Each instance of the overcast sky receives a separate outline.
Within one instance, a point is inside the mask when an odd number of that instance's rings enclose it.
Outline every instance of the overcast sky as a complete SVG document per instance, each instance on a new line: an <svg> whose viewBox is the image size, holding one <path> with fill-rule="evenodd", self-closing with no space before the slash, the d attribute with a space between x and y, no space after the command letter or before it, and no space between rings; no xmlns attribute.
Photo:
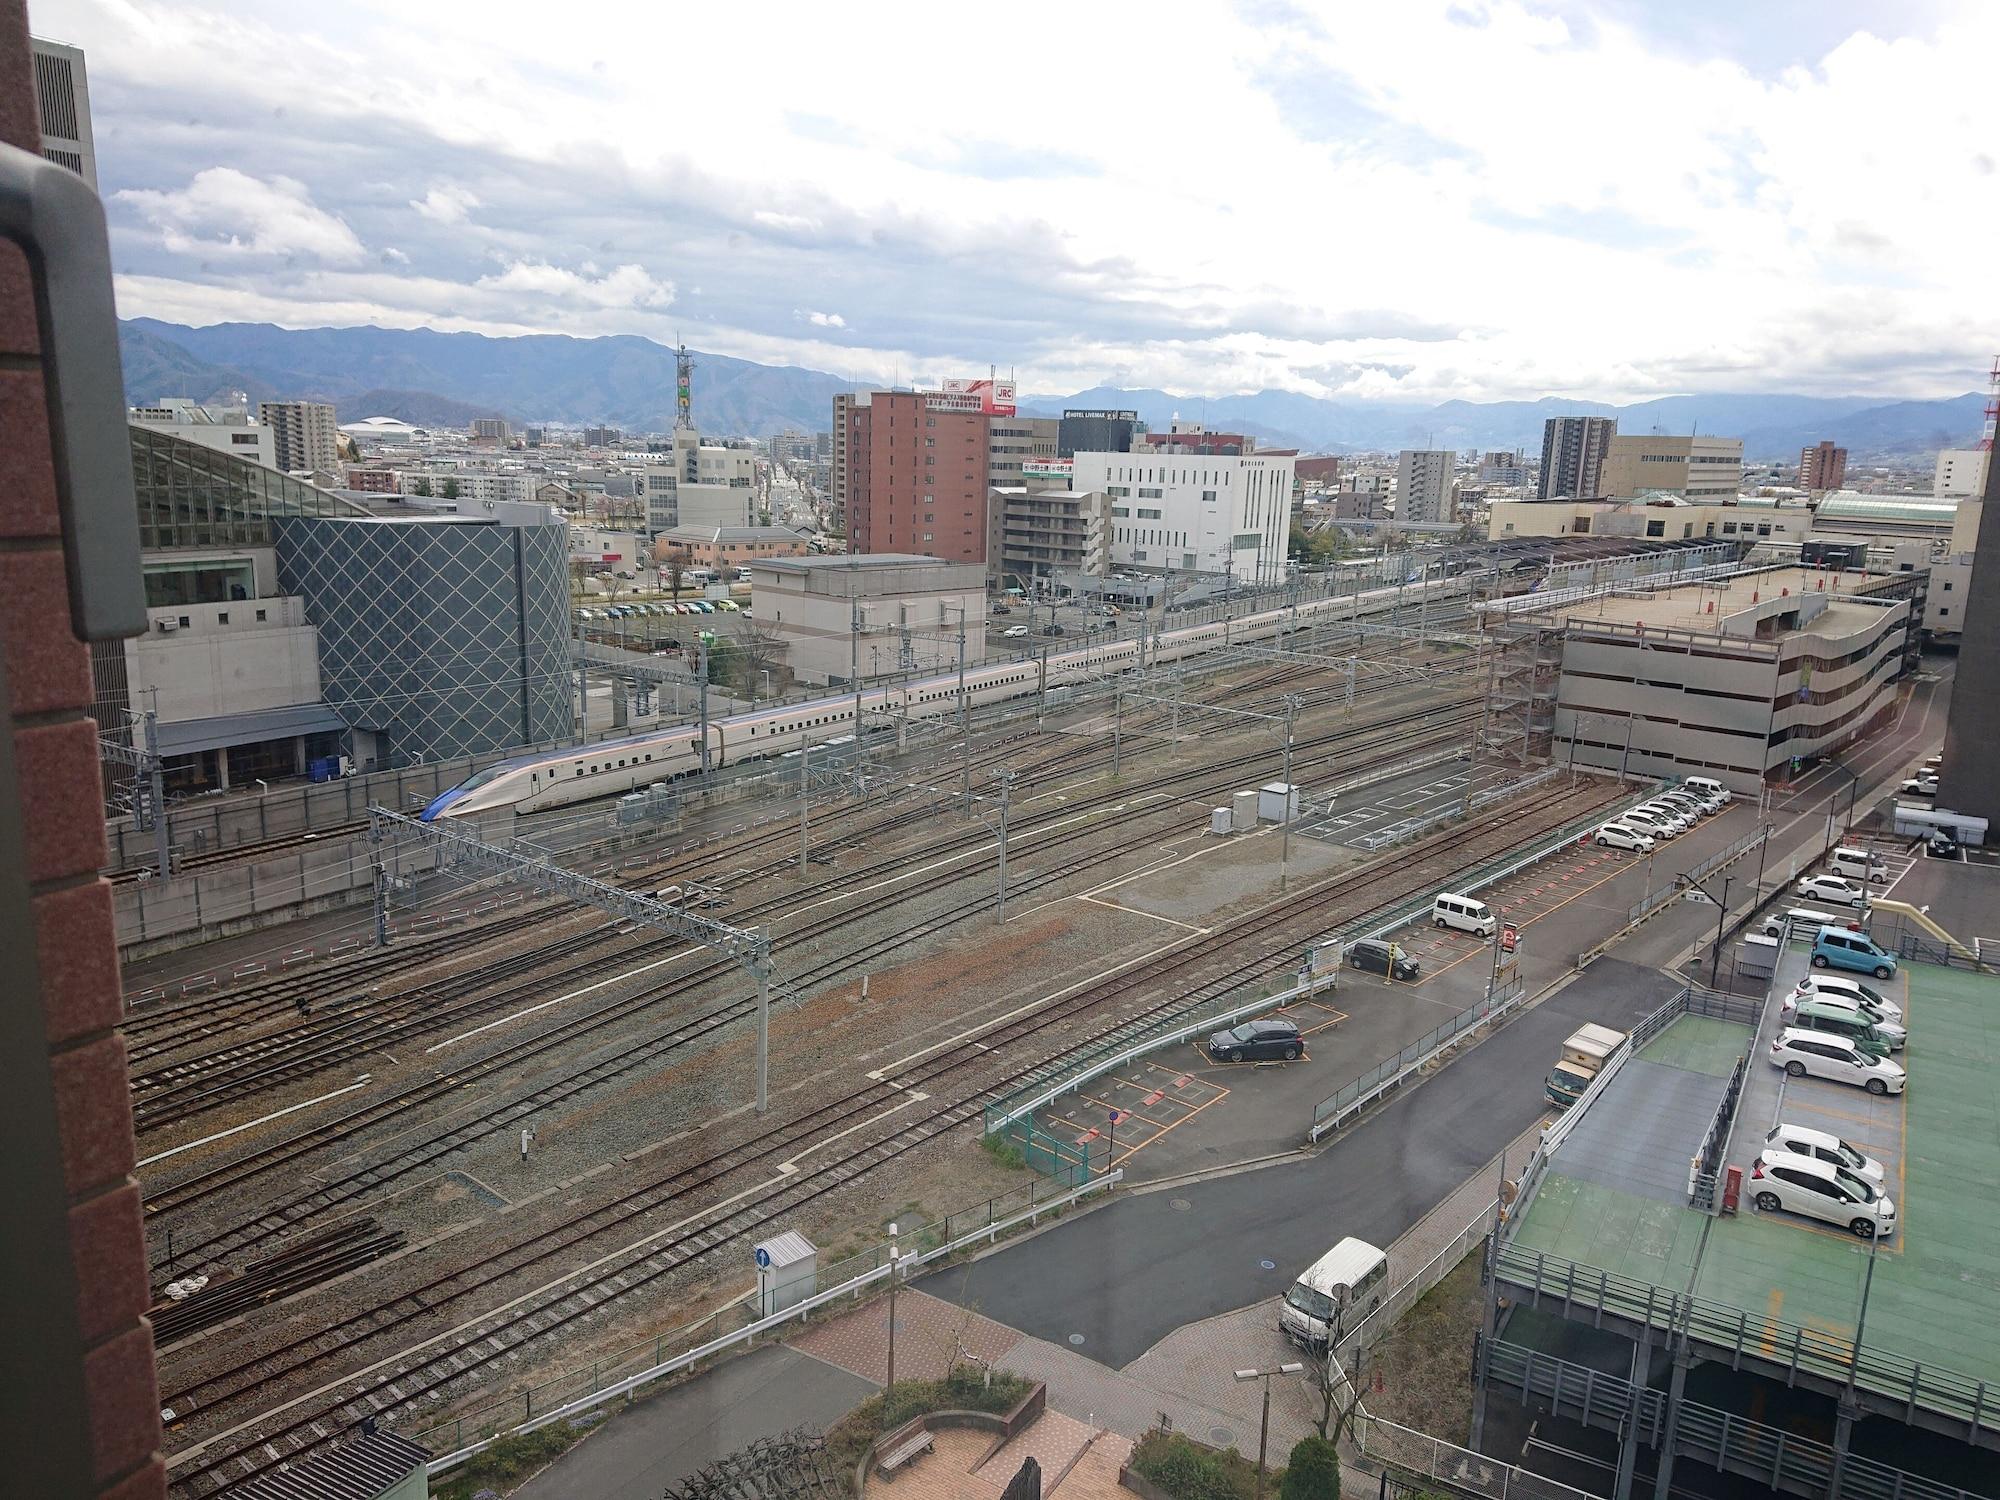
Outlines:
<svg viewBox="0 0 2000 1500"><path fill-rule="evenodd" d="M1065 4L808 4L316 0L310 4L30 0L33 29L85 48L122 313L183 321L638 334L760 360L902 382L1014 368L1024 391L1063 392L1101 383L1213 395L1272 387L1325 396L1484 400L1549 394L1615 400L1706 389L1936 397L1978 388L1999 345L2000 5L1712 0L1577 3Z"/></svg>

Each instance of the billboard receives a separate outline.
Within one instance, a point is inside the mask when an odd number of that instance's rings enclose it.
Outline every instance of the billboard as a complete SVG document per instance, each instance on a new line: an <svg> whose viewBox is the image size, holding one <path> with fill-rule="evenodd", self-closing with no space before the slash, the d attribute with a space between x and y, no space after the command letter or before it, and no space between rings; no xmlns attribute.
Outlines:
<svg viewBox="0 0 2000 1500"><path fill-rule="evenodd" d="M944 395L965 399L966 404L962 409L976 409L988 415L1014 415L1016 410L1015 401L1015 385L1013 381L948 379L941 384Z"/></svg>

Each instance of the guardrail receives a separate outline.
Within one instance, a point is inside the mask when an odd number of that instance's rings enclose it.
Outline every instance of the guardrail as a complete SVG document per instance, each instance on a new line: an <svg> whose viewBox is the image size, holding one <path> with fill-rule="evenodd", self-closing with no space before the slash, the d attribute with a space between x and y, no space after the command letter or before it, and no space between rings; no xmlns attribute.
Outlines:
<svg viewBox="0 0 2000 1500"><path fill-rule="evenodd" d="M1352 1430L1363 1457L1377 1465L1441 1483L1449 1495L1478 1495L1485 1500L1599 1500L1596 1496L1534 1472L1357 1410Z"/></svg>
<svg viewBox="0 0 2000 1500"><path fill-rule="evenodd" d="M1457 1268L1473 1247L1484 1242L1493 1227L1494 1208L1485 1207L1442 1249L1400 1285L1355 1328L1342 1333L1336 1350L1364 1348L1384 1337L1405 1312Z"/></svg>
<svg viewBox="0 0 2000 1500"><path fill-rule="evenodd" d="M1767 823L1739 838L1683 873L1686 879L1696 881L1703 879L1762 843L1775 833L1775 825ZM1668 885L1650 893L1627 910L1627 925L1640 920L1683 896L1685 891L1670 881Z"/></svg>
<svg viewBox="0 0 2000 1500"><path fill-rule="evenodd" d="M427 1464L427 1474L433 1478L462 1464L503 1438L525 1434L636 1393L639 1389L690 1367L703 1359L790 1322L843 1297L857 1296L869 1286L891 1275L891 1265L885 1260L848 1280L814 1294L782 1312L760 1318L732 1332L708 1340L634 1374L601 1386L586 1395L460 1446ZM898 1256L895 1265L900 1277L983 1239L993 1240L1003 1231L1069 1205L1089 1193L1110 1187L1123 1177L1121 1171L1113 1170L1094 1180L1048 1198L1001 1221L987 1224L951 1241ZM461 1438L464 1418L426 1430L425 1437L452 1426Z"/></svg>
<svg viewBox="0 0 2000 1500"><path fill-rule="evenodd" d="M1722 1157L1740 1099L1751 1054L1747 1048L1737 1061L1699 1148L1690 1160L1688 1193L1691 1205L1711 1213L1716 1212L1719 1206L1715 1190Z"/></svg>

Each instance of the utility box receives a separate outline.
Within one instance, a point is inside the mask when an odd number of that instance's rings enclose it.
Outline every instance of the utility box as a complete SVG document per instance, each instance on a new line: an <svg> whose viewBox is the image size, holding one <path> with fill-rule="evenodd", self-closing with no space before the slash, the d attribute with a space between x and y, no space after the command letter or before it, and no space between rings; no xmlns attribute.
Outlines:
<svg viewBox="0 0 2000 1500"><path fill-rule="evenodd" d="M1274 782L1265 785L1259 789L1259 816L1262 821L1282 823L1296 819L1299 805L1299 789L1296 784Z"/></svg>
<svg viewBox="0 0 2000 1500"><path fill-rule="evenodd" d="M760 1316L768 1317L793 1307L812 1295L816 1289L817 1249L799 1233L788 1231L753 1247L757 1269Z"/></svg>
<svg viewBox="0 0 2000 1500"><path fill-rule="evenodd" d="M1256 789L1247 789L1233 794L1231 807L1233 831L1247 831L1255 827L1258 821L1259 793Z"/></svg>
<svg viewBox="0 0 2000 1500"><path fill-rule="evenodd" d="M1219 807L1212 810L1209 831L1214 834L1227 835L1233 831L1232 813L1230 807Z"/></svg>
<svg viewBox="0 0 2000 1500"><path fill-rule="evenodd" d="M1781 939L1760 934L1750 934L1743 938L1739 946L1737 964L1740 972L1750 976L1768 979L1775 973L1782 947Z"/></svg>

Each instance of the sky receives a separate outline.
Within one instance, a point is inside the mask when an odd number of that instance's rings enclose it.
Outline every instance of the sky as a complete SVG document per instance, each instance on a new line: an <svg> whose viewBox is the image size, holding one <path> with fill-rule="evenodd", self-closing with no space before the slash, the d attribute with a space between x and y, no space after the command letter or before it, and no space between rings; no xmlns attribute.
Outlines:
<svg viewBox="0 0 2000 1500"><path fill-rule="evenodd" d="M1979 389L1999 343L2000 133L1990 117L2000 59L2000 6L1767 0L1153 4L617 4L594 0L316 0L311 4L30 0L31 29L84 47L122 314L196 324L233 321L645 336L702 350L899 384L1011 370L1025 393L1140 386L1207 396L1271 389L1344 400L1640 399L1685 391L1764 391L1922 399Z"/></svg>

